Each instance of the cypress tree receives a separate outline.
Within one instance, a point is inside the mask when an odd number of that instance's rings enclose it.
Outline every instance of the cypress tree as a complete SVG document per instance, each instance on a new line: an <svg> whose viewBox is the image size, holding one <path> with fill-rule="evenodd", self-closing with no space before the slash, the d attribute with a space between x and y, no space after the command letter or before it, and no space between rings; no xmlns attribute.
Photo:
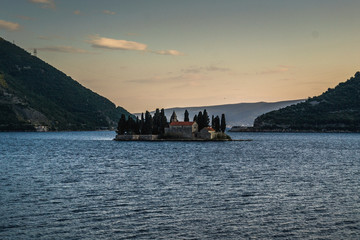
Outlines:
<svg viewBox="0 0 360 240"><path fill-rule="evenodd" d="M214 129L216 132L220 132L220 120L218 116L216 116L214 120Z"/></svg>
<svg viewBox="0 0 360 240"><path fill-rule="evenodd" d="M122 135L125 133L126 122L126 118L124 114L122 114L119 120L117 130L117 134Z"/></svg>
<svg viewBox="0 0 360 240"><path fill-rule="evenodd" d="M210 120L207 112L205 108L203 114L203 125L204 127L208 127L210 122Z"/></svg>
<svg viewBox="0 0 360 240"><path fill-rule="evenodd" d="M189 114L187 110L185 110L184 117L184 122L189 122Z"/></svg>
<svg viewBox="0 0 360 240"><path fill-rule="evenodd" d="M151 114L147 111L146 110L145 117L144 128L144 132L141 134L151 134L153 129L153 120Z"/></svg>
<svg viewBox="0 0 360 240"><path fill-rule="evenodd" d="M220 127L222 132L224 133L226 129L226 125L225 114L222 114L221 119L221 123Z"/></svg>
<svg viewBox="0 0 360 240"><path fill-rule="evenodd" d="M198 117L195 113L195 116L193 118L193 122L197 122L198 124Z"/></svg>
<svg viewBox="0 0 360 240"><path fill-rule="evenodd" d="M137 115L134 127L134 133L136 134L140 134L140 121L138 116Z"/></svg>
<svg viewBox="0 0 360 240"><path fill-rule="evenodd" d="M211 126L214 130L215 128L214 115L212 115Z"/></svg>
<svg viewBox="0 0 360 240"><path fill-rule="evenodd" d="M164 109L162 107L160 114L160 119L161 117L160 124L160 134L164 134L165 132L165 130L163 130L167 127L168 127L167 119L165 113Z"/></svg>
<svg viewBox="0 0 360 240"><path fill-rule="evenodd" d="M128 134L133 134L134 132L135 126L135 122L133 118L129 116L126 122L125 131Z"/></svg>
<svg viewBox="0 0 360 240"><path fill-rule="evenodd" d="M160 114L160 110L157 108L154 115L153 120L153 129L152 133L156 135L159 134L160 130L160 125L161 119Z"/></svg>
<svg viewBox="0 0 360 240"><path fill-rule="evenodd" d="M203 115L201 111L200 111L197 117L198 129L199 132L204 126L203 125Z"/></svg>
<svg viewBox="0 0 360 240"><path fill-rule="evenodd" d="M140 133L143 134L144 134L145 130L145 124L144 113L141 114L140 127L139 126L140 130Z"/></svg>

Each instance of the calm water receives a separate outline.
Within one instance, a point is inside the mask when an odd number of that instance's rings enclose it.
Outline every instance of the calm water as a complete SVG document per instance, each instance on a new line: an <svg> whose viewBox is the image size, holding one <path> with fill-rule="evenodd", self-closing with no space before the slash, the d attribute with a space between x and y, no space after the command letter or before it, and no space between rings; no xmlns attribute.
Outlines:
<svg viewBox="0 0 360 240"><path fill-rule="evenodd" d="M360 134L315 134L233 133L233 138L254 139L250 142L221 142L217 143L177 142L112 142L114 132L69 132L65 133L0 133L0 239L253 239L360 239Z"/></svg>

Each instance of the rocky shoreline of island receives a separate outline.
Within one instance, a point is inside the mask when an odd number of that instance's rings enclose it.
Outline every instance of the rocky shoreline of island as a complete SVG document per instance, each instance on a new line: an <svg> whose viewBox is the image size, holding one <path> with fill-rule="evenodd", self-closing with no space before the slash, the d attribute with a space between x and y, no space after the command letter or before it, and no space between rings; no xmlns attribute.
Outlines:
<svg viewBox="0 0 360 240"><path fill-rule="evenodd" d="M249 139L233 139L226 134L227 137L216 138L212 139L192 138L187 138L167 137L156 135L116 135L116 137L112 140L117 141L151 141L164 142L168 141L179 142L214 142L235 141L252 141Z"/></svg>

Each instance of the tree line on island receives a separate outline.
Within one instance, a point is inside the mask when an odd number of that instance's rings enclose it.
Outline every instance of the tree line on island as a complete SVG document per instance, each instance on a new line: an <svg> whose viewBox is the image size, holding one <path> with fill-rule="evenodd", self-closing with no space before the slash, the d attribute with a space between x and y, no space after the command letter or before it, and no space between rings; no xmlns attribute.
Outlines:
<svg viewBox="0 0 360 240"><path fill-rule="evenodd" d="M126 134L157 135L163 135L165 132L165 128L168 128L170 123L168 121L164 109L156 109L153 117L149 111L142 113L140 119L139 119L138 115L135 119L132 115L127 117L123 113L118 123L117 134L122 135ZM193 122L197 122L199 131L206 127L210 127L210 119L205 108L203 112L200 112L193 117ZM222 114L221 117L212 115L211 122L211 127L217 132L225 132L226 128L226 123L225 114ZM189 114L187 110L185 110L184 115L184 122L189 122ZM171 120L174 116L175 112L174 111Z"/></svg>

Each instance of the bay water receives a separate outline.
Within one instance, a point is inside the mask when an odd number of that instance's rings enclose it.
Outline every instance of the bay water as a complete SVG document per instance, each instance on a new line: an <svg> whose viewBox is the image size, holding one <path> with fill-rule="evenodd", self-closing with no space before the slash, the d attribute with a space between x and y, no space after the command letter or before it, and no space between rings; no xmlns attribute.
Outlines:
<svg viewBox="0 0 360 240"><path fill-rule="evenodd" d="M229 133L234 139L252 139L252 141L214 142L114 142L115 132L97 132L21 133L0 133L0 239L360 239L360 134L320 133Z"/></svg>

